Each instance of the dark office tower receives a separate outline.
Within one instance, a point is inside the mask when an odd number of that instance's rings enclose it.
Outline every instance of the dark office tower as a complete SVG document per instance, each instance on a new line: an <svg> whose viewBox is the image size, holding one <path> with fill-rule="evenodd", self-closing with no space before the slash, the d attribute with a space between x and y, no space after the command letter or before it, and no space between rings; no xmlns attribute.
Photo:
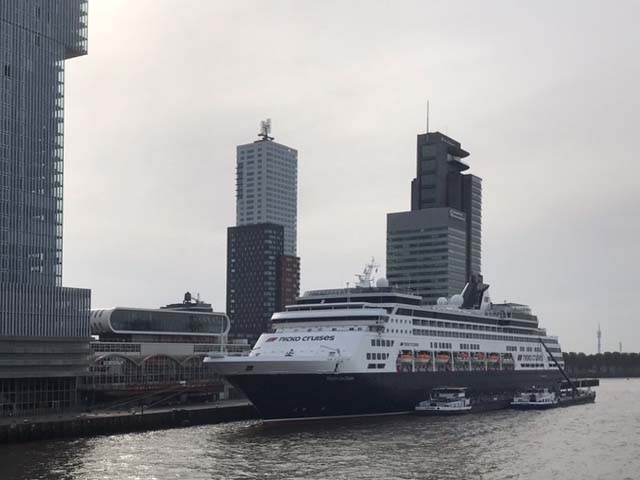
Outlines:
<svg viewBox="0 0 640 480"><path fill-rule="evenodd" d="M392 284L411 289L424 297L426 303L434 303L440 295L447 297L460 292L472 274L481 274L481 179L473 175L462 173L470 168L463 159L469 156L460 143L438 132L433 132L417 136L417 174L411 185L411 212L389 214L387 221L387 277Z"/></svg>
<svg viewBox="0 0 640 480"><path fill-rule="evenodd" d="M227 253L227 313L231 321L230 338L248 338L252 344L262 333L270 331L272 314L277 311L282 298L280 276L282 269L284 245L284 226L271 223L262 223L228 228Z"/></svg>
<svg viewBox="0 0 640 480"><path fill-rule="evenodd" d="M70 406L76 399L77 376L86 372L89 350L90 290L62 288L62 249L64 76L65 60L87 53L87 0L1 0L0 8L0 416L26 413L49 412Z"/></svg>

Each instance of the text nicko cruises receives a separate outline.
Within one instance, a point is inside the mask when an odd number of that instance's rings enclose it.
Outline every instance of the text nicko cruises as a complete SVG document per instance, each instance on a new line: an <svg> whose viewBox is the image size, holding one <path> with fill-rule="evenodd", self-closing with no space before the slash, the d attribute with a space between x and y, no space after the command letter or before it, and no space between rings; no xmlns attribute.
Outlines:
<svg viewBox="0 0 640 480"><path fill-rule="evenodd" d="M248 356L222 356L212 353L204 360L247 396L265 420L299 419L408 413L434 389L445 385L466 387L471 395L514 392L533 386L553 388L562 378L550 355L542 350L541 339L559 364L563 364L561 349L556 337L547 335L527 306L513 303L492 304L488 295L488 287L479 276L468 284L460 295L455 295L449 300L440 298L437 305L422 305L422 298L390 287L385 279L379 279L376 285L367 277L355 288L309 291L284 311L272 315L273 333L262 334Z"/></svg>

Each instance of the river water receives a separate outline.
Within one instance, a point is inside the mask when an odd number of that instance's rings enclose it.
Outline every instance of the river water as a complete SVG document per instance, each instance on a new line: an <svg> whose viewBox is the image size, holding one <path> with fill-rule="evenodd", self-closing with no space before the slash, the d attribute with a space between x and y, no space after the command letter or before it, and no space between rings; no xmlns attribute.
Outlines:
<svg viewBox="0 0 640 480"><path fill-rule="evenodd" d="M0 446L0 480L46 480L285 479L537 479L640 479L640 379L602 380L595 404L544 411L502 411L447 418L400 416L280 425L264 425L259 422L243 422L67 441L56 441Z"/></svg>

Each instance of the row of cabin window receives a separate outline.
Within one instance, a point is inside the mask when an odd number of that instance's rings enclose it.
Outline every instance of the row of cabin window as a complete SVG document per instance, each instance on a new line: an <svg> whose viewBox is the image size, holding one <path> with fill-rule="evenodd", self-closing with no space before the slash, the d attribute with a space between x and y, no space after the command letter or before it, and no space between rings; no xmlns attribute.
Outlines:
<svg viewBox="0 0 640 480"><path fill-rule="evenodd" d="M371 346L375 346L390 347L394 345L394 340L380 339L372 339L371 342Z"/></svg>
<svg viewBox="0 0 640 480"><path fill-rule="evenodd" d="M440 328L453 328L467 330L473 330L490 331L506 333L519 333L530 334L535 333L535 327L529 326L523 326L523 328L514 328L494 326L483 324L473 323L475 324L455 323L432 320L427 320L413 319L412 325L417 326L428 326ZM473 320L466 320L469 322Z"/></svg>
<svg viewBox="0 0 640 480"><path fill-rule="evenodd" d="M383 369L385 368L385 364L383 363L374 364L370 363L367 368L370 369Z"/></svg>
<svg viewBox="0 0 640 480"><path fill-rule="evenodd" d="M388 359L389 355L388 353L367 353L366 355L366 359L369 360L384 360Z"/></svg>
<svg viewBox="0 0 640 480"><path fill-rule="evenodd" d="M463 350L480 350L480 348L479 344L471 344L461 343L460 345L460 349Z"/></svg>
<svg viewBox="0 0 640 480"><path fill-rule="evenodd" d="M540 368L544 368L544 364L538 363L525 363L520 365L523 367L527 367Z"/></svg>
<svg viewBox="0 0 640 480"><path fill-rule="evenodd" d="M433 348L452 349L452 344L447 342L430 342L430 347Z"/></svg>
<svg viewBox="0 0 640 480"><path fill-rule="evenodd" d="M413 335L428 336L461 338L482 339L491 340L508 341L531 342L539 342L538 337L514 337L498 335L481 334L450 331L444 331L420 329L413 329ZM551 342L554 341L547 338L544 342Z"/></svg>

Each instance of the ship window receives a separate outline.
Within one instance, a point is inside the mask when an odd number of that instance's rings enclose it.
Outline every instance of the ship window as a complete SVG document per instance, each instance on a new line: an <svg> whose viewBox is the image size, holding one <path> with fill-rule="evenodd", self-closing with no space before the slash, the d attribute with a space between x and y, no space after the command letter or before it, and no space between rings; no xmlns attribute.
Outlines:
<svg viewBox="0 0 640 480"><path fill-rule="evenodd" d="M367 353L366 355L366 359L369 360L371 360L371 353Z"/></svg>
<svg viewBox="0 0 640 480"><path fill-rule="evenodd" d="M369 369L373 369L377 368L376 365L377 364L370 364L372 363L368 364L367 368Z"/></svg>
<svg viewBox="0 0 640 480"><path fill-rule="evenodd" d="M377 364L377 368L382 369L386 366L385 365L384 363L380 364Z"/></svg>

